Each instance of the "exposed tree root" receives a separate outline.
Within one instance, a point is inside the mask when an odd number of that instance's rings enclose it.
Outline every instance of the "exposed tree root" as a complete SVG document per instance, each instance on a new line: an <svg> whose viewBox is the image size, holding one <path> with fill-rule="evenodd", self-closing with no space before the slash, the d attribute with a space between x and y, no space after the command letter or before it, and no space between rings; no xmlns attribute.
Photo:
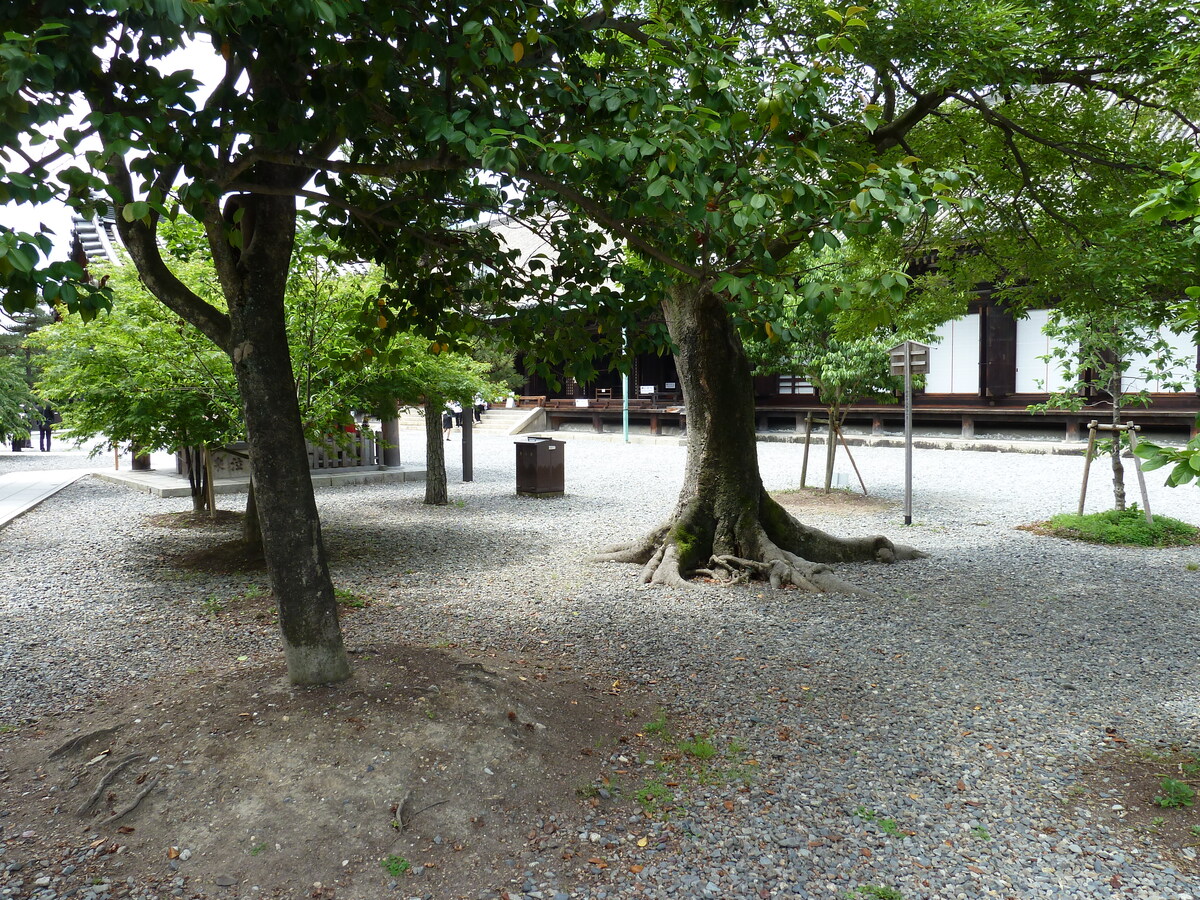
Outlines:
<svg viewBox="0 0 1200 900"><path fill-rule="evenodd" d="M719 583L734 584L756 579L769 582L776 590L790 586L806 591L874 596L836 575L829 562L875 562L886 563L921 558L928 555L882 536L841 539L801 523L764 493L757 511L742 510L736 515L719 516L708 504L693 503L678 514L673 522L656 529L635 543L606 549L594 560L642 564L640 579L643 584L676 587L692 586L689 577L704 576Z"/></svg>
<svg viewBox="0 0 1200 900"><path fill-rule="evenodd" d="M89 811L100 798L106 788L120 772L137 760L143 758L144 754L139 753L129 755L111 767L99 780L92 794L77 810L77 815L82 817Z"/></svg>
<svg viewBox="0 0 1200 900"><path fill-rule="evenodd" d="M616 545L606 548L590 558L595 562L614 562L647 564L654 555L668 531L668 525L662 525L636 542Z"/></svg>
<svg viewBox="0 0 1200 900"><path fill-rule="evenodd" d="M158 783L158 778L154 777L147 780L141 792L129 803L106 818L98 822L95 827L104 827L117 821L134 810L150 793Z"/></svg>
<svg viewBox="0 0 1200 900"><path fill-rule="evenodd" d="M77 736L67 741L49 753L51 759L73 752L86 744L99 739L110 736L123 726L119 725L103 728Z"/></svg>

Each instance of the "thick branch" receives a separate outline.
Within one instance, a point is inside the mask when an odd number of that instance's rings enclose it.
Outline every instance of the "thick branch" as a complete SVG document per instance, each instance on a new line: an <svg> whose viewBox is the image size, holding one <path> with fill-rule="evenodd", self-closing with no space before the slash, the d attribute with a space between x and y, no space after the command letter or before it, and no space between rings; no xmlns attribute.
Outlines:
<svg viewBox="0 0 1200 900"><path fill-rule="evenodd" d="M156 238L156 229L142 220L127 222L119 209L115 224L124 244L134 262L142 281L153 296L181 317L197 328L219 347L227 350L231 333L229 317L206 302L187 287L170 269L163 260ZM109 175L125 203L131 202L134 196L131 176L123 158L118 154L112 154L109 163Z"/></svg>
<svg viewBox="0 0 1200 900"><path fill-rule="evenodd" d="M870 136L871 142L877 151L881 152L900 145L908 133L953 95L950 90L943 88L928 93L915 95L912 105L898 117L887 124L879 127Z"/></svg>

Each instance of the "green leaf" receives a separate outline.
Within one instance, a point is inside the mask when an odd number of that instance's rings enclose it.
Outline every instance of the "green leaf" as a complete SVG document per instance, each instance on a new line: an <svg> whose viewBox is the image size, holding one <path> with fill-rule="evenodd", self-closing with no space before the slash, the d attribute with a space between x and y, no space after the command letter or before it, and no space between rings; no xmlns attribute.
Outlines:
<svg viewBox="0 0 1200 900"><path fill-rule="evenodd" d="M647 196L653 198L661 195L668 189L671 180L666 176L661 176L649 184L646 190Z"/></svg>

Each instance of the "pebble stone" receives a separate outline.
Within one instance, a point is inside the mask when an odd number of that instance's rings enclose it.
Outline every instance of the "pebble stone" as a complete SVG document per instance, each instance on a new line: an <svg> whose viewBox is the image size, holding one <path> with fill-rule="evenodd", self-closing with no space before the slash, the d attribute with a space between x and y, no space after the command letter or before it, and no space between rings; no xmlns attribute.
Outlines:
<svg viewBox="0 0 1200 900"><path fill-rule="evenodd" d="M902 526L903 454L899 449L856 447L853 454L872 495L894 505L864 514L816 513L805 521L840 535L884 533L929 552L929 558L897 565L847 564L837 570L871 596L810 595L760 586L684 591L643 588L635 566L590 562L590 551L641 534L671 513L684 472L685 452L675 441L631 444L563 434L567 496L540 500L515 497L513 439L476 434L473 482L462 483L457 431L447 449L451 505L426 508L421 483L319 489L317 497L336 580L394 610L394 616L346 617L347 644L397 639L560 654L583 672L601 671L640 692L652 689L674 719L697 723L719 749L727 777L673 789L677 810L668 820L633 812L596 814L563 844L607 862L576 885L559 880L553 857L497 874L480 897L611 898L843 898L866 886L896 889L904 898L1196 898L1197 881L1101 823L1073 800L1082 765L1104 751L1109 727L1130 742L1200 744L1200 548L1144 550L1091 546L1040 537L1016 527L1076 507L1082 466L1079 456L917 450L914 455L914 526ZM47 709L75 709L119 679L144 680L215 657L263 659L277 652L273 635L178 628L181 617L198 615L205 598L245 592L248 576L181 576L158 558L162 532L142 525L145 516L190 508L187 500L163 500L88 478L0 530L0 723L32 723ZM0 897L67 898L204 896L197 885L90 884L70 891L68 866L29 859L14 827L1 818ZM767 441L758 445L764 484L774 491L797 486L801 446ZM1154 472L1148 477L1153 511L1197 522L1196 488L1166 489ZM86 465L79 453L0 453L0 472ZM1094 466L1089 510L1111 504L1105 473ZM405 433L400 448L406 462L423 458L421 435ZM809 483L820 480L823 452L809 456Z"/></svg>

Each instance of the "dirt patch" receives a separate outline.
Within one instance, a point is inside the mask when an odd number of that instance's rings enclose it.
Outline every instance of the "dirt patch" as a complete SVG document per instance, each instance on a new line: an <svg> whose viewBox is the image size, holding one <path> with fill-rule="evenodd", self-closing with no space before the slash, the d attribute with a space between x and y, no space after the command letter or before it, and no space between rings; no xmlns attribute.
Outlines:
<svg viewBox="0 0 1200 900"><path fill-rule="evenodd" d="M144 517L144 521L155 527L178 529L199 529L210 530L215 527L240 526L245 513L218 509L214 515L206 511L190 511L152 515Z"/></svg>
<svg viewBox="0 0 1200 900"><path fill-rule="evenodd" d="M262 547L248 544L237 539L210 546L189 550L179 554L170 559L170 564L179 570L205 572L219 574L266 573L266 564Z"/></svg>
<svg viewBox="0 0 1200 900"><path fill-rule="evenodd" d="M559 663L495 652L380 646L354 656L355 676L339 685L299 689L287 682L279 666L247 666L230 672L194 672L121 692L86 715L43 720L38 727L0 734L0 802L6 863L24 871L26 885L43 884L58 893L99 883L111 884L113 898L150 887L186 886L184 896L373 900L397 889L405 896L477 897L482 888L504 889L535 860L544 860L566 887L589 863L566 849L595 796L611 751L644 720L646 706L605 692L611 681L587 682Z"/></svg>
<svg viewBox="0 0 1200 900"><path fill-rule="evenodd" d="M1200 876L1200 751L1186 751L1176 746L1151 747L1129 744L1112 731L1108 736L1109 749L1084 768L1079 800L1086 803L1097 817L1116 832L1124 835L1135 846L1144 848L1171 861L1182 872ZM1187 798L1187 792L1179 788L1180 783L1196 793L1190 805L1173 800L1173 796ZM1170 779L1176 783L1164 785L1164 779Z"/></svg>
<svg viewBox="0 0 1200 900"><path fill-rule="evenodd" d="M775 492L770 495L786 509L793 512L844 515L851 515L861 513L872 513L893 508L898 504L891 501L844 489L834 489L827 493L822 488L805 488Z"/></svg>

